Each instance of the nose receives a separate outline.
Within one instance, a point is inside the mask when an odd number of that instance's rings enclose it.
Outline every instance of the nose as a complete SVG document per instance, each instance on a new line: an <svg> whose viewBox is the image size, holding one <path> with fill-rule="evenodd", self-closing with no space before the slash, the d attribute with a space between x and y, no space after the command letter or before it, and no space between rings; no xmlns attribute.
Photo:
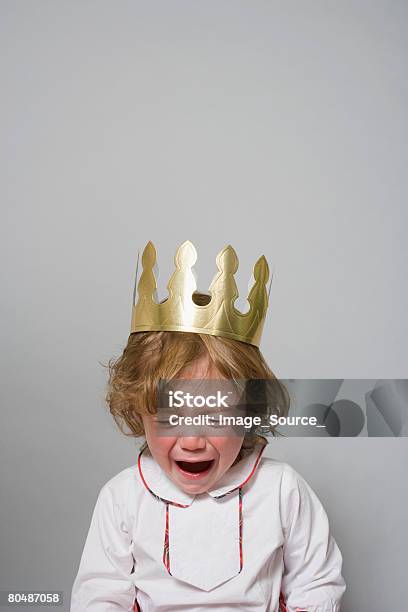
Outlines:
<svg viewBox="0 0 408 612"><path fill-rule="evenodd" d="M178 439L180 447L186 450L192 451L204 449L206 445L206 441L204 437L194 436L196 437L182 437Z"/></svg>

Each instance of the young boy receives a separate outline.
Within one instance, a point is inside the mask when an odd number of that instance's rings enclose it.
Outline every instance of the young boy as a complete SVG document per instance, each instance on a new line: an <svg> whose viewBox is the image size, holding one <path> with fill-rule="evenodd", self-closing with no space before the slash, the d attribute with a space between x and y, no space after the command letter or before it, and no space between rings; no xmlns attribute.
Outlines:
<svg viewBox="0 0 408 612"><path fill-rule="evenodd" d="M234 278L238 263L233 247L225 247L217 257L218 273L210 287L210 295L197 293L192 269L196 258L194 246L186 241L177 251L175 259L176 270L168 284L169 298L159 305L154 299L156 284L153 272L156 256L154 246L149 242L142 255L143 270L138 286L139 299L133 309L131 335L122 356L115 362L110 362L110 377L107 398L112 415L123 431L146 439L135 466L125 469L102 488L97 501L72 594L71 612L104 612L139 609L143 612L216 610L226 612L236 609L258 612L338 612L345 585L341 574L342 556L329 530L326 513L312 489L289 465L262 456L266 441L264 437L237 432L171 428L157 407L159 381L232 381L259 379L277 382L258 348L268 302L266 288L268 269L265 257L260 258L254 268L255 282L248 297L249 311L243 315L232 306L237 294ZM284 416L288 409L287 391L278 384L274 412Z"/></svg>

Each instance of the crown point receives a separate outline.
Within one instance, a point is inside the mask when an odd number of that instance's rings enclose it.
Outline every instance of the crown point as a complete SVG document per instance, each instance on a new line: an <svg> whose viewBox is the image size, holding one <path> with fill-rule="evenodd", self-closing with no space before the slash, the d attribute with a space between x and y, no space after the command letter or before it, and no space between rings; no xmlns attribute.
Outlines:
<svg viewBox="0 0 408 612"><path fill-rule="evenodd" d="M181 244L177 250L175 257L175 261L176 265L181 265L182 262L189 267L193 266L197 259L197 252L192 242L187 240Z"/></svg>
<svg viewBox="0 0 408 612"><path fill-rule="evenodd" d="M150 240L146 245L143 251L142 257L142 261L143 267L153 267L156 261L156 250L153 243Z"/></svg>
<svg viewBox="0 0 408 612"><path fill-rule="evenodd" d="M256 281L261 282L265 284L268 280L269 276L269 267L266 259L264 255L262 255L255 264L253 273Z"/></svg>
<svg viewBox="0 0 408 612"><path fill-rule="evenodd" d="M154 250L155 252L155 247L153 243L153 242L149 240L146 245L144 250L147 251L149 251Z"/></svg>
<svg viewBox="0 0 408 612"><path fill-rule="evenodd" d="M189 245L189 247L195 250L195 248L193 244L190 240L185 240L180 247L180 248L186 245Z"/></svg>
<svg viewBox="0 0 408 612"><path fill-rule="evenodd" d="M233 274L237 271L239 263L237 255L233 247L229 244L221 250L216 259L218 268L224 272L231 274Z"/></svg>

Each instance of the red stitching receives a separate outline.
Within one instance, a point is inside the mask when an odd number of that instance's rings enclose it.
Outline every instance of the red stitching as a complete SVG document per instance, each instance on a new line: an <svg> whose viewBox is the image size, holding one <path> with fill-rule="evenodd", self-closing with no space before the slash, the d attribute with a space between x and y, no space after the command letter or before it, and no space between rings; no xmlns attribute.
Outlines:
<svg viewBox="0 0 408 612"><path fill-rule="evenodd" d="M186 505L171 501L161 497L156 494L150 489L145 480L141 469L141 456L144 449L142 449L139 454L138 459L138 468L141 479L146 489L157 499L166 503L167 504L171 504L175 506L184 508L188 507L188 504Z"/></svg>
<svg viewBox="0 0 408 612"><path fill-rule="evenodd" d="M242 490L243 489L239 488L239 548L240 564L240 568L239 572L241 572L243 567L243 541L242 543L243 537L242 538L243 531L243 522L242 501Z"/></svg>
<svg viewBox="0 0 408 612"><path fill-rule="evenodd" d="M279 612L287 612L287 610L283 596L282 592L281 594L280 592L279 603Z"/></svg>
<svg viewBox="0 0 408 612"><path fill-rule="evenodd" d="M163 562L169 574L171 575L170 568L169 544L169 505L170 504L166 503L166 510L165 533L164 543L163 556Z"/></svg>
<svg viewBox="0 0 408 612"><path fill-rule="evenodd" d="M165 503L166 507L165 532L163 555L163 563L171 576L170 567L169 533L169 504L179 507L184 508L189 506L170 501L155 494L148 486L144 478L141 467L141 456L144 449L142 449L139 454L138 459L138 470L142 481L146 489L157 499ZM254 473L259 462L266 445L261 448L255 463L248 477L244 480L242 484L228 492L214 498L217 499L221 498L234 491L238 488L239 500L239 551L240 567L239 572L241 572L243 567L243 546L242 542L243 538L243 523L242 500L242 487L247 483ZM281 612L287 612L286 607L283 607ZM139 608L135 608L135 612L140 612ZM135 606L138 604L135 601Z"/></svg>

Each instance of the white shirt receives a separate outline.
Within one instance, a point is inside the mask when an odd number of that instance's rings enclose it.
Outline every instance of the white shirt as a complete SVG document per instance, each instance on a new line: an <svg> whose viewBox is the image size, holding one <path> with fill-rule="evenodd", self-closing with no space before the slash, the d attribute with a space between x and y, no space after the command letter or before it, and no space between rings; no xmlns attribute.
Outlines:
<svg viewBox="0 0 408 612"><path fill-rule="evenodd" d="M237 462L207 493L194 495L183 492L169 479L146 449L139 456L138 465L127 468L110 480L102 489L97 500L77 575L72 589L71 612L112 612L121 610L132 611L136 597L141 612L199 612L211 610L227 612L237 608L246 612L279 612L280 593L286 603L287 612L338 612L345 585L341 572L342 562L341 554L330 532L326 512L312 489L288 464L262 456L262 445L257 445L251 454Z"/></svg>

